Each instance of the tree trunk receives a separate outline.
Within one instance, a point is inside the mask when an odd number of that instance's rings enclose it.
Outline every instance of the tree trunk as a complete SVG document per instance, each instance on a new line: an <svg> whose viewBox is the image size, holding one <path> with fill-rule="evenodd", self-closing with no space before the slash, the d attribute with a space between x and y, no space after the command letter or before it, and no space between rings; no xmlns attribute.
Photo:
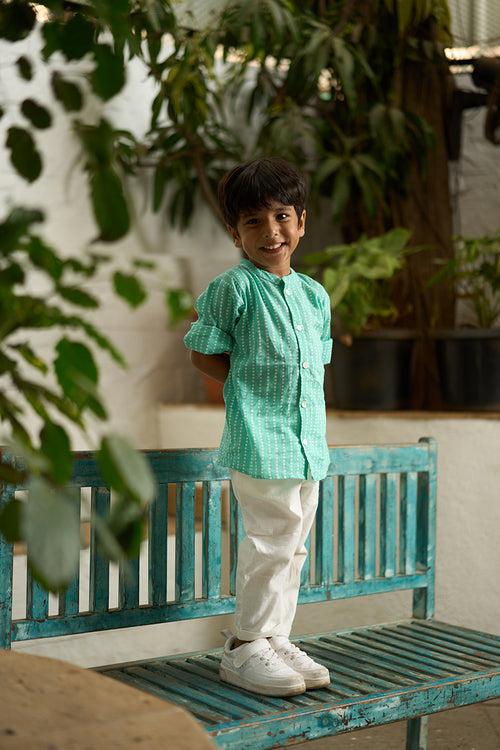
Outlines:
<svg viewBox="0 0 500 750"><path fill-rule="evenodd" d="M448 156L446 138L446 122L453 81L445 65L441 66L431 62L423 64L405 60L401 77L401 107L425 118L433 128L436 138L435 148L428 155L426 175L419 174L416 161L412 165L406 192L389 196L394 226L403 226L412 231L410 245L427 245L429 249L410 255L404 269L394 278L392 285L394 303L402 313L397 327L417 327L420 336L416 360L415 386L412 404L414 408L435 409L443 405L439 386L435 348L428 334L433 327L454 326L455 295L453 284L425 289L425 284L438 268L434 262L436 258L451 259L454 253L452 240L453 228L449 187Z"/></svg>

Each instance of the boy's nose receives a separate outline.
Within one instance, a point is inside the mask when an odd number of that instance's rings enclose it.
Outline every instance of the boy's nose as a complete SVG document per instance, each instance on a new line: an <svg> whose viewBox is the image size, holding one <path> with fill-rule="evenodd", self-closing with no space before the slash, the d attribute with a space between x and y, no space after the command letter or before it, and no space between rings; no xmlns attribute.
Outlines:
<svg viewBox="0 0 500 750"><path fill-rule="evenodd" d="M264 228L264 236L265 238L270 237L272 237L278 234L279 228L277 225L271 225L271 224Z"/></svg>

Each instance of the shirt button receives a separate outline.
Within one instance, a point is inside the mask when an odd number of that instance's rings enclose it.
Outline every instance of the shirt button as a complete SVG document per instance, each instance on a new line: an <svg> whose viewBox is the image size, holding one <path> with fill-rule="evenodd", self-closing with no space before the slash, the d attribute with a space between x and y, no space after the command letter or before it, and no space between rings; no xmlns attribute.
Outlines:
<svg viewBox="0 0 500 750"><path fill-rule="evenodd" d="M304 409L307 405L307 400L306 402L305 400L301 402L301 405Z"/></svg>
<svg viewBox="0 0 500 750"><path fill-rule="evenodd" d="M285 289L285 292L284 292L286 296L290 296L292 294L291 290L287 289Z"/></svg>
<svg viewBox="0 0 500 750"><path fill-rule="evenodd" d="M302 441L303 445L306 446L307 446L308 442L307 439L304 438Z"/></svg>
<svg viewBox="0 0 500 750"><path fill-rule="evenodd" d="M306 360L304 363L303 361L302 367L306 369L309 367L309 364Z"/></svg>
<svg viewBox="0 0 500 750"><path fill-rule="evenodd" d="M303 329L303 325L301 324L297 324L295 327L297 331L302 331Z"/></svg>

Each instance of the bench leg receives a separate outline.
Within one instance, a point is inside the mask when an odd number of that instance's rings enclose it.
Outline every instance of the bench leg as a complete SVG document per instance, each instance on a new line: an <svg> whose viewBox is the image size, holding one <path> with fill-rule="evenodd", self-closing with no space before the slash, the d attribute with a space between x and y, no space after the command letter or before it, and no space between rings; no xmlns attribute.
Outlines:
<svg viewBox="0 0 500 750"><path fill-rule="evenodd" d="M407 731L406 746L405 750L427 750L428 721L430 717L426 716L415 718L407 721Z"/></svg>

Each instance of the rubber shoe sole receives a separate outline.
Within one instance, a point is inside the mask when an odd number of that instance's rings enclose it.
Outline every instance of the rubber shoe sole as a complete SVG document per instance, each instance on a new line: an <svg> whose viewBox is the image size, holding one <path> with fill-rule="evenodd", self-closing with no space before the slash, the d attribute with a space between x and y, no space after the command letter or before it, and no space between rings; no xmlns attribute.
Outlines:
<svg viewBox="0 0 500 750"><path fill-rule="evenodd" d="M301 694L306 691L306 686L304 680L298 675L297 685L279 686L265 685L257 684L245 678L239 673L234 672L227 668L221 666L219 670L220 677L223 681L251 692L264 695L279 697L283 697Z"/></svg>
<svg viewBox="0 0 500 750"><path fill-rule="evenodd" d="M324 677L312 678L304 678L305 684L307 690L312 689L316 689L326 687L330 685L331 681L329 675Z"/></svg>

